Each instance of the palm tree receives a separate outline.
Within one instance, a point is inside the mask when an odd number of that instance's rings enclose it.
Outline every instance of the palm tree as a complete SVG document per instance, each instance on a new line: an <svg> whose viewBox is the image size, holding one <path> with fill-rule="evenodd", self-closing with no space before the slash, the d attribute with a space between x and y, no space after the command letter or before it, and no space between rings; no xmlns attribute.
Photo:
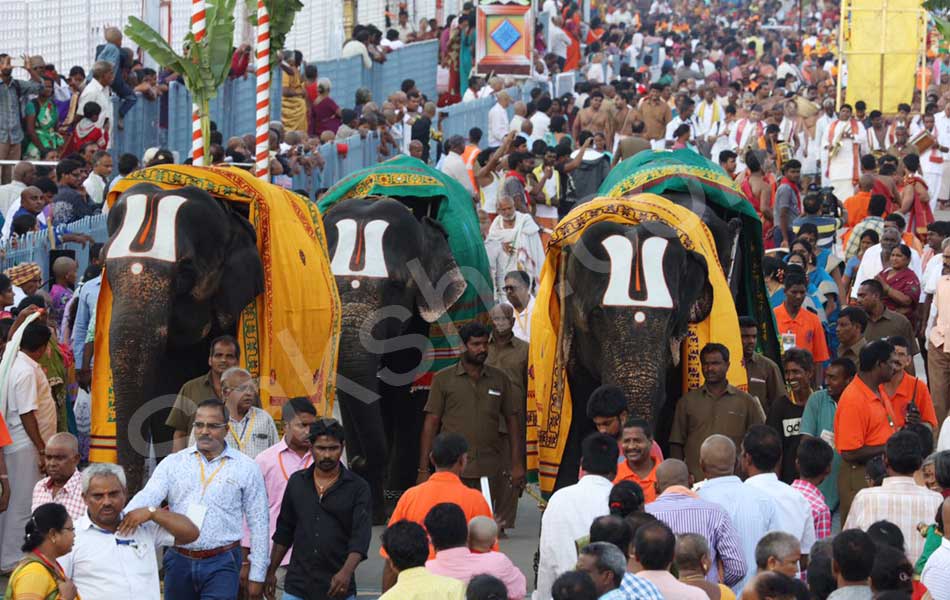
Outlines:
<svg viewBox="0 0 950 600"><path fill-rule="evenodd" d="M231 64L235 26L234 11L237 0L206 0L206 34L199 42L191 31L185 37L182 56L176 53L160 34L138 18L130 16L124 33L157 61L161 66L172 70L181 76L185 85L192 95L193 102L198 108L206 157L210 157L210 115L209 104L227 78Z"/></svg>

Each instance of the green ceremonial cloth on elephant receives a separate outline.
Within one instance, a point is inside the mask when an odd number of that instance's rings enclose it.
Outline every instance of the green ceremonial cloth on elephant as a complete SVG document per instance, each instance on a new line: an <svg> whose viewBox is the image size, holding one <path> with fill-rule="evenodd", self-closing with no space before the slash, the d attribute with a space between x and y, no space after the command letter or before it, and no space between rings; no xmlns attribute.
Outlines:
<svg viewBox="0 0 950 600"><path fill-rule="evenodd" d="M487 255L481 235L478 219L469 193L454 179L412 157L398 156L375 166L355 172L345 177L329 190L317 204L321 215L337 202L352 198L383 197L406 200L413 198L435 201L441 200L435 213L426 213L440 223L447 233L449 246L466 282L466 289L462 295L437 322L430 324L429 337L432 347L424 356L423 361L432 361L427 371L419 375L413 384L412 389L427 389L435 372L455 363L459 355L460 340L457 335L458 328L473 320L487 322L488 303L494 297ZM409 203L418 218L425 207L416 205L411 199Z"/></svg>
<svg viewBox="0 0 950 600"><path fill-rule="evenodd" d="M666 193L689 193L699 187L704 194L707 202L718 216L727 221L738 216L742 223L739 253L742 257L742 269L736 304L740 314L752 315L759 324L759 350L774 360L781 359L777 331L762 272L762 258L764 253L762 224L753 207L748 203L735 183L720 166L690 150L645 151L623 161L613 168L597 191L598 195L621 197L644 193L652 193L662 196Z"/></svg>

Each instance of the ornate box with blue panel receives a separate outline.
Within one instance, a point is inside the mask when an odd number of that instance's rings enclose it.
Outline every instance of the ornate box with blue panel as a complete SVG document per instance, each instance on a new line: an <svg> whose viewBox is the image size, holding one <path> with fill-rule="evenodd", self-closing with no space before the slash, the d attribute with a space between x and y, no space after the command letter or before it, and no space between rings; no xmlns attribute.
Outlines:
<svg viewBox="0 0 950 600"><path fill-rule="evenodd" d="M534 17L530 0L482 0L477 8L476 23L476 70L480 75L500 74L529 76L531 71L531 63L534 46Z"/></svg>

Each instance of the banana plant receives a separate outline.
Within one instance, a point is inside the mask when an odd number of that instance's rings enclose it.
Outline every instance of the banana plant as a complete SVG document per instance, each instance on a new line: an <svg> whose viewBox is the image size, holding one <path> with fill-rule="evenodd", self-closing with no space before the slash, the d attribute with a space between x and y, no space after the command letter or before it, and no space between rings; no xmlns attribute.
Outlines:
<svg viewBox="0 0 950 600"><path fill-rule="evenodd" d="M945 41L950 41L950 20L948 20L948 13L950 13L950 0L926 0L921 7L928 11L930 16L934 23L936 29Z"/></svg>
<svg viewBox="0 0 950 600"><path fill-rule="evenodd" d="M128 24L124 30L124 34L155 59L158 64L179 74L198 108L203 136L205 156L210 158L210 101L216 97L219 89L227 79L231 64L235 25L234 12L237 0L206 0L206 36L199 42L191 30L185 37L182 54L176 53L160 34L140 19L130 15Z"/></svg>
<svg viewBox="0 0 950 600"><path fill-rule="evenodd" d="M280 62L281 51L285 49L286 38L293 25L296 15L305 5L299 0L264 0L264 4L268 12L269 19L270 49L270 60L272 69ZM245 0L249 23L257 26L257 0Z"/></svg>

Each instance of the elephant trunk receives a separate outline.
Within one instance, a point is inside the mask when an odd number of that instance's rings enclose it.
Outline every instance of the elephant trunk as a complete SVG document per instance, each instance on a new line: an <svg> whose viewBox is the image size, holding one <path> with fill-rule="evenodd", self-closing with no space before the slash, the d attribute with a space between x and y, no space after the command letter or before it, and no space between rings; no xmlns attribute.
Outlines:
<svg viewBox="0 0 950 600"><path fill-rule="evenodd" d="M150 438L149 417L159 409L147 405L153 398L158 367L165 352L171 308L171 277L167 274L144 271L137 277L110 277L109 281L114 297L109 328L109 343L115 405L116 437L119 464L125 466L129 493L133 494L144 484L145 464ZM122 264L126 261L116 261L107 265L107 274L112 275L125 268L142 271L142 263Z"/></svg>
<svg viewBox="0 0 950 600"><path fill-rule="evenodd" d="M377 376L380 366L381 350L367 346L367 338L361 339L361 327L369 316L372 307L360 304L344 304L343 324L339 349L337 394L344 426L349 467L365 477L370 485L373 498L374 515L381 515L383 510L383 485L388 458L387 441L379 397L379 380Z"/></svg>
<svg viewBox="0 0 950 600"><path fill-rule="evenodd" d="M668 352L658 352L644 353L641 349L625 348L622 342L605 346L605 352L602 370L602 384L611 384L620 387L628 400L628 411L630 416L646 419L655 425L666 399L666 375L673 362Z"/></svg>

